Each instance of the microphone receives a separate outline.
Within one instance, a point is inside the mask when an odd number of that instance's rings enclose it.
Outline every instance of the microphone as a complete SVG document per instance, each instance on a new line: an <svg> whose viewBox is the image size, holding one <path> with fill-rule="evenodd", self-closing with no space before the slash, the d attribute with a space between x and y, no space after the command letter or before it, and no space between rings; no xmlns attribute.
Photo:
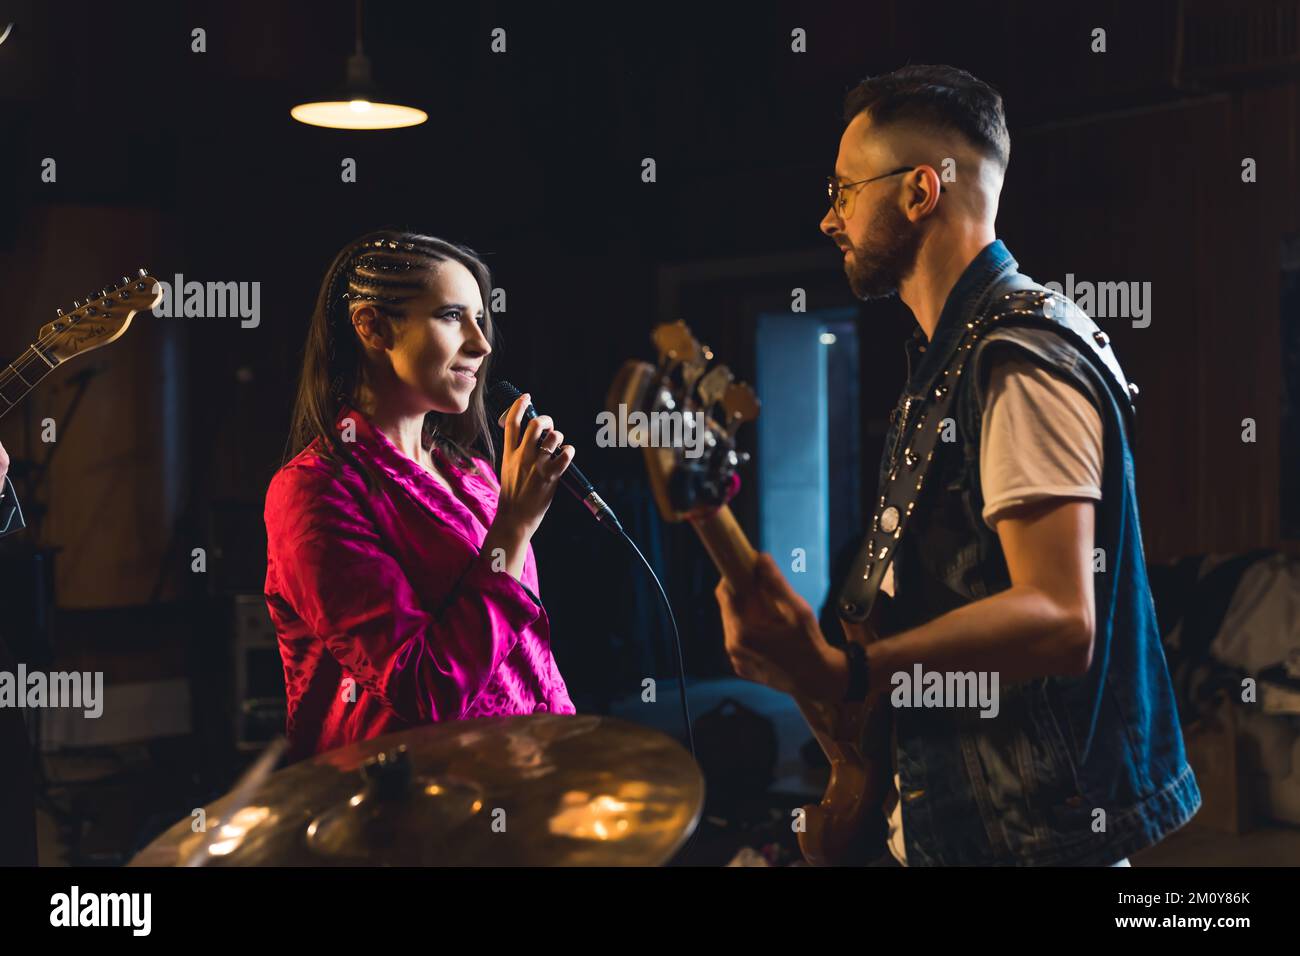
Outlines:
<svg viewBox="0 0 1300 956"><path fill-rule="evenodd" d="M586 476L571 462L559 480L591 513L600 523L616 534L623 534L623 529L613 511L599 495ZM506 412L522 393L508 381L500 380L487 390L486 399L493 415L498 419ZM538 416L535 407L530 403L524 413L522 423L523 427Z"/></svg>

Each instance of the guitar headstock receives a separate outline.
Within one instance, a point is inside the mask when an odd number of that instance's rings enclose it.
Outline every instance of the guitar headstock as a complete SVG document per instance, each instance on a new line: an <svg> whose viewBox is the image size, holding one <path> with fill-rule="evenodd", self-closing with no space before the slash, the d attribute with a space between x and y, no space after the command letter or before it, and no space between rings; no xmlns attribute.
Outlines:
<svg viewBox="0 0 1300 956"><path fill-rule="evenodd" d="M709 513L729 501L740 468L750 457L736 449L736 433L741 425L756 418L761 406L751 386L736 382L731 370L721 363L712 364L713 352L697 342L684 321L658 325L651 336L659 353L658 365L631 359L622 366L608 392L607 407L622 427L626 423L628 444L642 448L656 502L665 520L680 521Z"/></svg>
<svg viewBox="0 0 1300 956"><path fill-rule="evenodd" d="M42 326L33 346L55 364L111 343L123 334L136 314L153 308L161 301L162 293L160 283L141 268L135 278L123 277L118 285L106 288L84 301L75 301L71 311L58 310L58 318Z"/></svg>

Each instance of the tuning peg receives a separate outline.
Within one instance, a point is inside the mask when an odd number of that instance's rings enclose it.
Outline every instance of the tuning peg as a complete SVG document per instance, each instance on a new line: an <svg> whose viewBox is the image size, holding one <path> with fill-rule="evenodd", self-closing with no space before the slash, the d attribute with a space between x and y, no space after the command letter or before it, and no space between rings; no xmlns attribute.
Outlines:
<svg viewBox="0 0 1300 956"><path fill-rule="evenodd" d="M130 284L131 280L130 277L124 275L121 279L121 285L125 286Z"/></svg>
<svg viewBox="0 0 1300 956"><path fill-rule="evenodd" d="M80 308L82 304L83 303L79 300L74 300L74 309Z"/></svg>
<svg viewBox="0 0 1300 956"><path fill-rule="evenodd" d="M145 268L140 268L138 271L138 276L142 278L149 274Z"/></svg>
<svg viewBox="0 0 1300 956"><path fill-rule="evenodd" d="M56 316L62 317L64 313L62 309L57 307L56 312Z"/></svg>
<svg viewBox="0 0 1300 956"><path fill-rule="evenodd" d="M107 286L100 290L100 297L107 297L110 293L110 289Z"/></svg>

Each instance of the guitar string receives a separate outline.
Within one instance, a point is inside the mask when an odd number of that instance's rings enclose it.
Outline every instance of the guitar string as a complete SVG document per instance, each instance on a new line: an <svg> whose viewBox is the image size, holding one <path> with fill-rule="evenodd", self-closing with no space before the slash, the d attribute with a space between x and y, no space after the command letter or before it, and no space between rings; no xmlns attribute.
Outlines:
<svg viewBox="0 0 1300 956"><path fill-rule="evenodd" d="M22 382L28 391L32 388L48 374L58 367L61 361L52 366L35 351L38 347L44 347L58 337L71 331L72 325L40 339L34 343L14 362L0 372L0 397L3 397L2 392L15 378ZM29 367L43 368L42 374L30 383L23 374ZM35 353L31 359L24 359L28 352ZM16 405L17 401L11 401L11 406ZM6 396L5 401L10 401Z"/></svg>
<svg viewBox="0 0 1300 956"><path fill-rule="evenodd" d="M53 370L57 365L51 366L37 355L29 359L23 359L28 353L52 340L56 335L60 335L67 330L60 330L60 332L51 334L48 338L40 340L32 345L13 363L0 370L0 398L4 389L15 378L21 381L26 389L30 390L47 374ZM39 361L39 365L44 367L44 373L30 383L22 373L30 366L37 366ZM5 401L11 401L6 396Z"/></svg>
<svg viewBox="0 0 1300 956"><path fill-rule="evenodd" d="M0 376L6 375L11 379L29 366L38 364L39 354L35 354L34 350L39 346L44 346L47 340L41 340L30 345L20 357L0 372ZM49 372L58 365L51 366L42 359L39 364L44 365ZM27 357L29 352L34 353L32 357ZM53 339L54 335L50 335L49 340ZM8 379L5 379L6 384Z"/></svg>

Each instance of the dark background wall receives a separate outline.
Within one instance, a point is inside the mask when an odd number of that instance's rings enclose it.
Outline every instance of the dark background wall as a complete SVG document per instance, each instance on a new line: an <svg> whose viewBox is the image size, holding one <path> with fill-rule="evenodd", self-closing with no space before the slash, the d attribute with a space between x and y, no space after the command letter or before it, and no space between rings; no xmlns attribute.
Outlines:
<svg viewBox="0 0 1300 956"><path fill-rule="evenodd" d="M656 321L683 317L745 378L753 373L751 318L759 308L788 308L791 288L807 289L810 309L853 305L832 246L816 230L839 137L842 93L860 77L912 62L949 62L972 71L1003 91L1014 145L998 229L1030 276L1152 283L1154 312L1149 328L1105 325L1141 395L1137 461L1146 543L1152 559L1279 544L1281 409L1279 261L1282 239L1300 229L1300 88L1296 2L1099 2L1077 9L1025 2L958 5L757 3L591 12L551 5L369 3L364 38L379 81L394 99L427 108L431 121L413 129L362 134L311 128L290 121L289 106L334 89L353 40L350 2L138 5L27 1L2 18L20 24L0 52L0 279L7 291L0 347L16 356L56 308L141 265L163 278L261 282L261 326L245 330L236 319L138 319L123 340L83 361L96 375L32 504L51 507L40 543L56 547L61 608L135 607L134 635L149 629L149 608L260 584L258 527L263 489L281 460L305 325L326 264L343 243L378 225L403 224L469 244L485 255L508 299L497 373L529 388L577 444L584 469L631 509L646 491L635 453L594 448L594 417L620 361L651 354L647 333ZM628 692L648 669L667 670L649 597L630 588L638 573L625 554L559 503L536 542L558 654L577 696L592 701ZM693 668L721 667L711 576L688 529L655 530L640 516L679 610ZM882 420L900 387L908 314L896 303L862 309L861 415L868 476ZM76 389L61 369L23 409L0 422L0 440L22 462L37 456L23 423L64 415ZM212 549L211 578L196 582L188 561L192 546ZM489 32L505 27L509 52L491 54ZM191 28L207 29L207 53L190 53ZM358 183L340 182L342 158L357 159ZM44 157L58 160L58 183L39 181ZM792 28L807 30L808 53L790 52ZM1258 183L1241 182L1242 158L1258 161ZM1092 28L1106 29L1107 53L1090 52ZM641 160L656 158L658 182L641 182ZM1258 443L1240 441L1244 417L1258 422ZM737 507L752 529L753 495Z"/></svg>

